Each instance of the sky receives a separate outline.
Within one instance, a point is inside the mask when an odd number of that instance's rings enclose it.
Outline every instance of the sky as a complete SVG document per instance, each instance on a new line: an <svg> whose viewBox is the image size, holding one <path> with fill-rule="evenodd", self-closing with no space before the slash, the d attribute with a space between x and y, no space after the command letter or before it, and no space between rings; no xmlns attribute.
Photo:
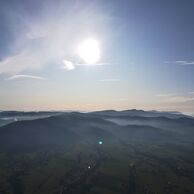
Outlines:
<svg viewBox="0 0 194 194"><path fill-rule="evenodd" d="M194 114L194 25L193 21L194 15L194 4L193 0L96 0L25 0L0 0L0 110L22 110L26 111L33 110L78 110L87 111L109 109L121 110L128 109L136 109L170 111L178 111L189 114ZM98 45L99 53L98 60L90 64L78 53L78 48L88 40L95 40ZM92 48L86 51L87 56L91 56Z"/></svg>

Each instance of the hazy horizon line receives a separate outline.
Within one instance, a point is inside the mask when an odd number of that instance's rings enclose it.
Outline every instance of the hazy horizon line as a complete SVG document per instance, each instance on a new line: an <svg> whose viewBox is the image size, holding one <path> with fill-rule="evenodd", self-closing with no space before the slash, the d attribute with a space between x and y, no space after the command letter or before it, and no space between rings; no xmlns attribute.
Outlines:
<svg viewBox="0 0 194 194"><path fill-rule="evenodd" d="M155 112L153 111L157 112L161 112L176 113L184 113L184 112L173 110L169 111L165 110L153 109L150 110L146 109L140 109L130 108L132 109L128 108L130 109L108 109L92 110L86 110L72 109L68 109L64 110L66 109L60 110L55 109L47 110L32 110L34 109L29 110L25 110L19 109L21 110L11 109L0 109L0 112L10 112L8 111L13 112L88 112L105 111L115 111L119 112L133 110L140 111Z"/></svg>

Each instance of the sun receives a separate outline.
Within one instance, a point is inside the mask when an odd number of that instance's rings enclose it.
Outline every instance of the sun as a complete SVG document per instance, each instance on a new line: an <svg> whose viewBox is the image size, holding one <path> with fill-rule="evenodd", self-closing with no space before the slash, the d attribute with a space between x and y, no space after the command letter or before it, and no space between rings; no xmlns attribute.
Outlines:
<svg viewBox="0 0 194 194"><path fill-rule="evenodd" d="M78 46L78 55L88 64L92 64L90 65L97 63L99 61L100 57L100 51L99 42L97 40L93 39L87 39Z"/></svg>

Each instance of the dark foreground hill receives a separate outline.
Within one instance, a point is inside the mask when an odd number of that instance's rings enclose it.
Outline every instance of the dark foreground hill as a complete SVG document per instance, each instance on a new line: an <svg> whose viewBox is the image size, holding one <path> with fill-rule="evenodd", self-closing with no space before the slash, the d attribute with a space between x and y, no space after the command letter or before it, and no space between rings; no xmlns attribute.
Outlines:
<svg viewBox="0 0 194 194"><path fill-rule="evenodd" d="M97 141L102 138L108 139L113 138L113 134L108 130L117 127L117 125L108 121L99 118L89 117L85 117L84 115L77 113L69 113L63 115L40 119L15 122L0 128L0 150L5 151L3 150L12 151L20 150L37 149L55 147L64 147L78 143L82 141L88 141L92 143L92 141Z"/></svg>
<svg viewBox="0 0 194 194"><path fill-rule="evenodd" d="M137 193L142 194L147 193L172 194L193 193L194 187L194 120L183 115L179 115L174 116L175 113L169 113L165 116L158 113L149 113L133 110L123 112L107 111L88 113L61 113L50 117L31 120L26 120L14 122L0 127L0 193L27 194L50 194L112 194L128 194Z"/></svg>
<svg viewBox="0 0 194 194"><path fill-rule="evenodd" d="M160 129L155 126L151 126L151 124L147 122L146 117L144 122L139 125L134 122L134 124L130 123L124 126L119 125L117 122L109 122L115 119L106 119L88 114L74 113L64 113L64 114L56 116L41 119L31 120L27 120L15 122L0 128L0 150L15 151L22 151L36 149L55 147L64 147L68 146L73 145L80 142L87 142L93 144L101 140L106 140L106 143L112 143L117 141L125 140L125 141L133 139L135 140L148 141L150 140L155 141L163 141L165 142L172 141L177 138L179 138L178 134L162 129ZM169 120L172 120L176 126L179 119L174 120L166 118L154 118L159 127L159 122L168 124ZM137 120L137 118L131 118L130 116L130 120ZM138 118L143 120L143 117ZM189 119L190 122L194 120ZM150 125L144 125L146 124L150 124Z"/></svg>

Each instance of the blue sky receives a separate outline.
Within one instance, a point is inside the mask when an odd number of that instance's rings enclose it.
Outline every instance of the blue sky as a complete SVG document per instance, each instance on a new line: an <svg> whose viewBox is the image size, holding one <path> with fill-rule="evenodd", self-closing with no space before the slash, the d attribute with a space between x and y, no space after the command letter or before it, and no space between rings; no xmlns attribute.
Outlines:
<svg viewBox="0 0 194 194"><path fill-rule="evenodd" d="M181 111L189 114L194 112L194 26L193 22L194 14L194 2L190 0L174 0L170 1L164 0L130 0L88 1L84 0L70 1L58 0L54 1L48 0L0 0L0 110L75 110L128 109L133 108L150 110L154 109L161 110ZM101 54L99 61L92 65L85 64L83 60L76 54L76 49L80 43L90 38L94 39L99 42ZM74 68L70 68L65 61L71 62Z"/></svg>

